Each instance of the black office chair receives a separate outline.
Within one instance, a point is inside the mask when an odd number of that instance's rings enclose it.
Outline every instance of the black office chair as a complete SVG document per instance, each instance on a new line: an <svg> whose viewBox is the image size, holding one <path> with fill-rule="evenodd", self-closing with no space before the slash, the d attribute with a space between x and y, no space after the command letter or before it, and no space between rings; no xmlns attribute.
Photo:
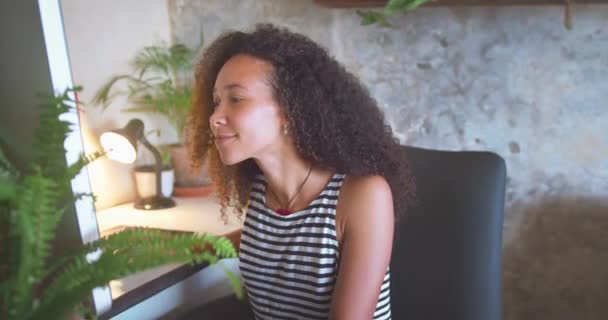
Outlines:
<svg viewBox="0 0 608 320"><path fill-rule="evenodd" d="M506 177L506 168L504 160L494 153L465 151L457 152L430 150L412 147L406 147L417 189L417 206L409 210L407 217L396 226L396 234L391 262L391 299L393 319L454 320L502 320L501 281L502 228Z"/></svg>

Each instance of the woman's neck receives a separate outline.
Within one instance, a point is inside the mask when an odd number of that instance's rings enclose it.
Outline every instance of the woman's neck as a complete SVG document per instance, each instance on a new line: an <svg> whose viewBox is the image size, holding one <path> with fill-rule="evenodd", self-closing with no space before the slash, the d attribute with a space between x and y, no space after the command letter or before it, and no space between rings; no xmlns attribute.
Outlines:
<svg viewBox="0 0 608 320"><path fill-rule="evenodd" d="M317 169L308 161L296 158L284 158L278 158L273 161L258 161L258 165L264 175L266 181L267 187L278 199L274 199L275 203L277 200L279 206L284 206L293 198L297 197L296 193L301 194L307 187L307 185L317 173Z"/></svg>
<svg viewBox="0 0 608 320"><path fill-rule="evenodd" d="M266 201L271 200L276 208L289 209L293 211L308 204L310 200L315 198L324 187L333 174L333 170L323 167L303 158L297 151L293 144L287 144L253 158L266 179L267 193ZM283 207L293 198L291 205L287 208Z"/></svg>

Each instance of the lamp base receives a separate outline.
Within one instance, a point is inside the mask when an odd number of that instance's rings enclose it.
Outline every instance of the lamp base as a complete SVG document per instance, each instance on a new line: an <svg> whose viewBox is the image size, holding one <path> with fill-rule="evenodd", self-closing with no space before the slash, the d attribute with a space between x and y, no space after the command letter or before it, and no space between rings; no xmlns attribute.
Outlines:
<svg viewBox="0 0 608 320"><path fill-rule="evenodd" d="M170 208L177 206L173 199L165 197L159 196L150 196L137 200L134 205L135 209L148 210L154 210Z"/></svg>

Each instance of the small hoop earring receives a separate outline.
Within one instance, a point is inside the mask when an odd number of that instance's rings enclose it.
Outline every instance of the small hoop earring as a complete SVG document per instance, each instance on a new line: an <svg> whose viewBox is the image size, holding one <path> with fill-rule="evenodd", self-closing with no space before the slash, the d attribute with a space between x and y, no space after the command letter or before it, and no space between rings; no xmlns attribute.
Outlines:
<svg viewBox="0 0 608 320"><path fill-rule="evenodd" d="M288 135L289 131L288 129L288 125L286 123L283 127L283 131L284 135Z"/></svg>

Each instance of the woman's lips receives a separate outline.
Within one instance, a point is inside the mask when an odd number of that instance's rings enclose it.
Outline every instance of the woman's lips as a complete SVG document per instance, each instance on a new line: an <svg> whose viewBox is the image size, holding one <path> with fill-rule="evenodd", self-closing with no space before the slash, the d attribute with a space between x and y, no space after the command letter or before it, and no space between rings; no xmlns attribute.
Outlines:
<svg viewBox="0 0 608 320"><path fill-rule="evenodd" d="M231 136L219 136L215 138L215 141L216 145L223 145L231 141L237 137L237 135L233 135Z"/></svg>

